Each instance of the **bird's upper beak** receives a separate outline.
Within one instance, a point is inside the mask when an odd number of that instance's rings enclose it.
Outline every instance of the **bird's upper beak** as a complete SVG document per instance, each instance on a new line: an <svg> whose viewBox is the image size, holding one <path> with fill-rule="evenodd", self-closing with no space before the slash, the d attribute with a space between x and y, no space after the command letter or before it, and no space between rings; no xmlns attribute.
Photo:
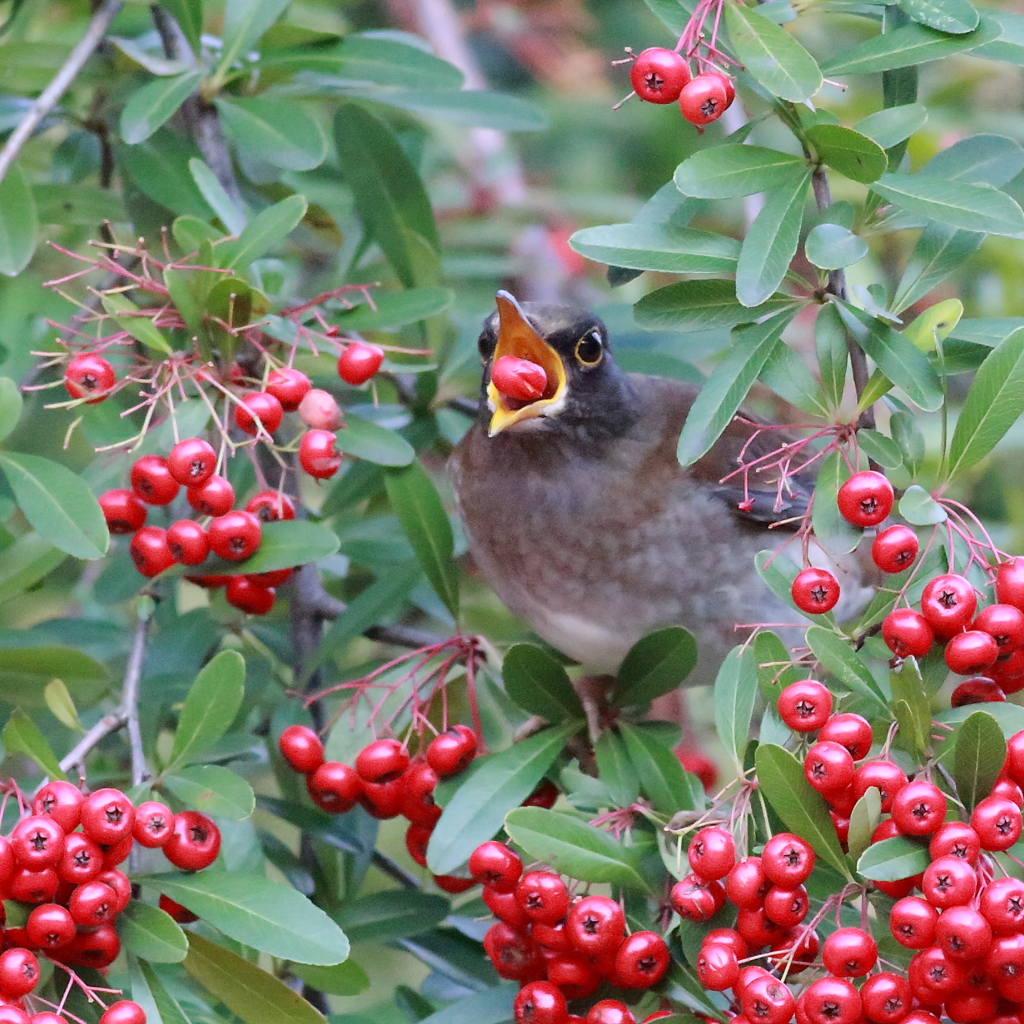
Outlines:
<svg viewBox="0 0 1024 1024"><path fill-rule="evenodd" d="M500 357L508 355L535 363L545 371L547 383L541 396L531 401L524 401L504 396L490 379L487 386L488 404L492 412L488 433L493 437L508 427L527 419L549 414L561 407L566 387L566 375L564 366L558 352L539 335L529 322L518 301L507 291L502 290L497 293L496 299L499 316L498 338L491 365Z"/></svg>

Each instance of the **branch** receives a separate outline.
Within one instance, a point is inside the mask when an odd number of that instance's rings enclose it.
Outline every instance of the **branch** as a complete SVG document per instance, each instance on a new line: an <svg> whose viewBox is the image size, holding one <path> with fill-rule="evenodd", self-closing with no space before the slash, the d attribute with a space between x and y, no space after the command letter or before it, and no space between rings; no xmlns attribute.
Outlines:
<svg viewBox="0 0 1024 1024"><path fill-rule="evenodd" d="M114 18L123 6L123 0L106 0L92 17L85 33L56 74L29 109L26 115L13 131L0 153L0 181L3 180L22 148L45 117L61 98L92 54L100 44Z"/></svg>

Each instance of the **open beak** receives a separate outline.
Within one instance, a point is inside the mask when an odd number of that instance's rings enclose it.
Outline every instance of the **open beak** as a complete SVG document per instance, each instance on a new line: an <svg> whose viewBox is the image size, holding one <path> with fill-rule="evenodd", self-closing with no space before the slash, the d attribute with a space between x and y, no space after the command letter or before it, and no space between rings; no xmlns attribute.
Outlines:
<svg viewBox="0 0 1024 1024"><path fill-rule="evenodd" d="M522 401L503 395L491 380L487 383L488 407L493 411L488 432L491 437L523 420L544 415L554 407L560 406L563 400L566 384L565 370L557 351L542 338L530 324L517 300L507 290L497 292L496 300L499 317L498 339L492 362L505 355L531 361L541 367L546 374L547 384L540 397L531 401Z"/></svg>

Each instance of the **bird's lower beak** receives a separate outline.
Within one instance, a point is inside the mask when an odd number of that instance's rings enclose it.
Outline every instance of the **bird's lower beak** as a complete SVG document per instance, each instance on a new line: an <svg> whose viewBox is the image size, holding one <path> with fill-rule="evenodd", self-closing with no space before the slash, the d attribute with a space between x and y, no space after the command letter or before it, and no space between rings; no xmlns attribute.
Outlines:
<svg viewBox="0 0 1024 1024"><path fill-rule="evenodd" d="M498 339L491 365L504 355L530 361L544 370L547 384L538 398L529 401L509 397L498 390L493 380L489 380L487 389L488 403L492 413L488 433L493 437L508 427L527 419L548 414L560 407L564 398L566 375L560 355L532 327L517 300L507 291L499 291L496 297L499 319Z"/></svg>

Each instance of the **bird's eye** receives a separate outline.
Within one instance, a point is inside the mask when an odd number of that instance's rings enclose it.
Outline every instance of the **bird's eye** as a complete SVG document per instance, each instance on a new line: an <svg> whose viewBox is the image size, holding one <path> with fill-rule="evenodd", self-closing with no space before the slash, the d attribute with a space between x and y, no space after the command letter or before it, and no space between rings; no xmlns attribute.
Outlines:
<svg viewBox="0 0 1024 1024"><path fill-rule="evenodd" d="M481 334L478 340L478 349L482 362L486 363L492 357L495 346L495 340L485 332Z"/></svg>
<svg viewBox="0 0 1024 1024"><path fill-rule="evenodd" d="M593 331L579 339L576 345L575 354L577 361L586 366L595 366L600 362L603 356L603 345L598 331Z"/></svg>

